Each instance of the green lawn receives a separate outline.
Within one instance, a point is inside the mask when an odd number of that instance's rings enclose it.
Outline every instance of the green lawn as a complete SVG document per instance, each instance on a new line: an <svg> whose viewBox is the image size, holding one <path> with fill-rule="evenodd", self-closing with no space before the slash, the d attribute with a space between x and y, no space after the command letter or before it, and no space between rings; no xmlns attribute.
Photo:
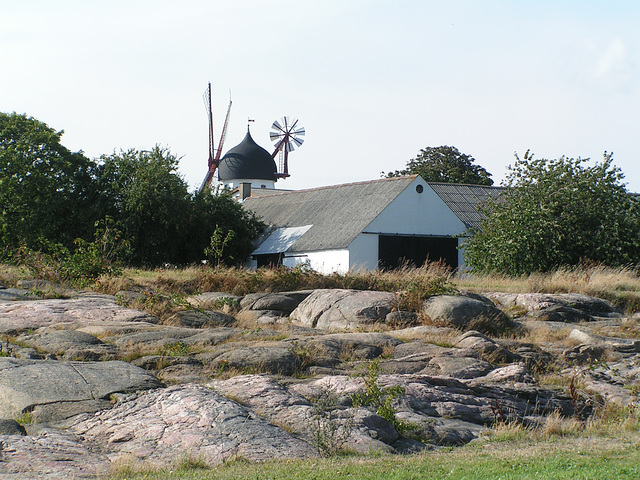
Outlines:
<svg viewBox="0 0 640 480"><path fill-rule="evenodd" d="M361 479L379 480L442 479L472 480L567 479L640 479L640 439L634 436L627 440L595 438L569 439L558 438L553 441L541 443L513 442L491 442L409 456L389 456L361 457L351 456L317 460L256 463L237 460L212 469L185 466L174 471L154 472L147 471L133 475L125 471L112 478L121 480L156 479L192 479L197 480L212 479L273 480L308 479L316 480Z"/></svg>

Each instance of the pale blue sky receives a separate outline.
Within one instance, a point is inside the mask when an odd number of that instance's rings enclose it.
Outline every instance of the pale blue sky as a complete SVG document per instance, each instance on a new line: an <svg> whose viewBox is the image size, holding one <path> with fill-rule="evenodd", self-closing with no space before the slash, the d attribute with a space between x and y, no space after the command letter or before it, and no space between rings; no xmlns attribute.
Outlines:
<svg viewBox="0 0 640 480"><path fill-rule="evenodd" d="M347 0L193 0L23 1L0 0L0 111L26 113L64 131L63 143L73 150L83 149L89 157L127 148L147 149L159 142L181 158L180 171L194 189L205 176L208 138L202 95L209 80L213 84L216 136L222 127L230 90L234 103L225 150L242 141L249 116L256 121L251 126L253 138L270 152L272 147L268 136L271 122L285 115L296 117L307 131L305 144L290 156L290 179L278 182L278 188L303 188L379 178L380 172L399 169L424 146L453 145L493 173L497 184L518 151L522 155L529 147L538 157L579 156L600 160L604 150L614 151L614 163L623 169L630 189L640 191L638 112L640 104L640 2L617 1Z"/></svg>

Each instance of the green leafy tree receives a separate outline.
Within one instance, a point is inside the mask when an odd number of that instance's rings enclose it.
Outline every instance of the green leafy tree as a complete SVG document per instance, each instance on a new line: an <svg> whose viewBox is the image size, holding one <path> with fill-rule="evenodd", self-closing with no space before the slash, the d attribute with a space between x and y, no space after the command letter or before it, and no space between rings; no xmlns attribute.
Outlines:
<svg viewBox="0 0 640 480"><path fill-rule="evenodd" d="M465 245L465 260L475 271L486 272L494 271L514 275L551 270L560 266L575 265L587 260L612 266L640 263L640 206L637 196L629 193L622 181L624 177L620 169L612 165L612 154L605 152L603 162L588 166L588 159L562 157L554 160L536 159L527 151L523 159L517 158L505 181L505 190L498 200L485 208L486 216L479 230Z"/></svg>
<svg viewBox="0 0 640 480"><path fill-rule="evenodd" d="M474 164L475 158L459 152L457 148L448 146L422 148L417 156L409 161L404 169L382 174L387 177L394 177L417 174L427 181L432 182L454 183L484 185L489 186L493 184L490 173L482 167Z"/></svg>
<svg viewBox="0 0 640 480"><path fill-rule="evenodd" d="M70 248L76 238L91 240L93 233L93 226L99 215L97 208L97 191L95 187L95 164L79 152L71 152L61 144L62 131L56 131L44 123L23 114L0 113L0 244L5 248L13 248L22 245L32 248L40 248L48 243L58 243Z"/></svg>
<svg viewBox="0 0 640 480"><path fill-rule="evenodd" d="M191 251L190 255L198 259L203 259L203 252L214 261L216 265L222 264L230 266L242 264L249 256L254 249L253 242L261 233L265 225L254 214L232 198L229 192L214 192L210 189L206 189L193 195L193 212L191 220L189 247Z"/></svg>
<svg viewBox="0 0 640 480"><path fill-rule="evenodd" d="M53 258L70 257L84 271L89 264L96 265L108 258L110 262L120 260L133 265L157 266L165 263L184 264L196 262L205 258L205 248L215 246L216 263L240 264L250 255L252 243L264 225L227 194L213 195L210 190L196 194L189 194L187 184L178 173L178 158L167 149L157 146L149 151L130 150L103 156L98 160L89 160L80 152L73 153L60 144L62 134L30 116L0 113L0 251L8 255L20 251L38 256L39 250ZM94 238L96 225L105 233ZM215 237L215 233L222 235L222 245Z"/></svg>
<svg viewBox="0 0 640 480"><path fill-rule="evenodd" d="M133 149L100 157L99 184L102 193L101 208L104 213L115 220L130 245L130 256L129 261L135 264L153 266L165 263L183 263L185 259L183 249L189 234L188 229L191 210L191 200L187 185L177 172L179 159L168 150L156 145L151 151L141 151Z"/></svg>
<svg viewBox="0 0 640 480"><path fill-rule="evenodd" d="M166 263L181 265L202 261L207 255L215 257L215 264L240 265L247 259L252 250L252 243L261 231L263 224L226 193L215 194L209 189L190 195L186 183L177 172L179 159L167 149L157 146L150 151L129 150L115 154L101 157L99 183L102 194L102 212L115 220L130 248L128 262L137 265L156 266Z"/></svg>

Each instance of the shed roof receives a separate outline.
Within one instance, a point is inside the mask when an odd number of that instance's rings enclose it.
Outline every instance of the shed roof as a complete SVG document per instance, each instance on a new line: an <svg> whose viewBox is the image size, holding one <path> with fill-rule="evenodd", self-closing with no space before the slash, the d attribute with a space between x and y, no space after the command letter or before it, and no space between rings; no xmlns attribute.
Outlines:
<svg viewBox="0 0 640 480"><path fill-rule="evenodd" d="M482 214L479 210L479 206L497 198L504 189L503 187L445 183L428 182L428 184L458 218L464 223L467 228L478 228L483 218Z"/></svg>
<svg viewBox="0 0 640 480"><path fill-rule="evenodd" d="M292 227L308 225L313 226L286 251L296 252L346 248L393 200L418 177L416 176L390 178L304 190L285 192L255 198L251 197L245 199L244 206L252 210L268 224L278 227Z"/></svg>
<svg viewBox="0 0 640 480"><path fill-rule="evenodd" d="M397 177L296 191L284 191L267 195L246 198L243 205L253 211L267 223L279 230L274 233L280 235L279 231L291 227L312 226L306 230L292 243L287 243L287 252L300 252L346 248L394 199L419 176ZM428 182L429 186L462 222L468 228L478 228L483 216L478 209L479 205L497 197L503 189L499 187ZM267 238L275 232L272 230L267 233Z"/></svg>

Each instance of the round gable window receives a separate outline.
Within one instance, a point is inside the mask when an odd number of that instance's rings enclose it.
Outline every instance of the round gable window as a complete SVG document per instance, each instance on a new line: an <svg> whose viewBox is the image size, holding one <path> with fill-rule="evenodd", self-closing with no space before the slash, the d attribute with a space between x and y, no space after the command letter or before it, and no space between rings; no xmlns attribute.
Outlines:
<svg viewBox="0 0 640 480"><path fill-rule="evenodd" d="M416 191L419 195L420 194L422 193L424 189L423 185L419 184L416 187Z"/></svg>

